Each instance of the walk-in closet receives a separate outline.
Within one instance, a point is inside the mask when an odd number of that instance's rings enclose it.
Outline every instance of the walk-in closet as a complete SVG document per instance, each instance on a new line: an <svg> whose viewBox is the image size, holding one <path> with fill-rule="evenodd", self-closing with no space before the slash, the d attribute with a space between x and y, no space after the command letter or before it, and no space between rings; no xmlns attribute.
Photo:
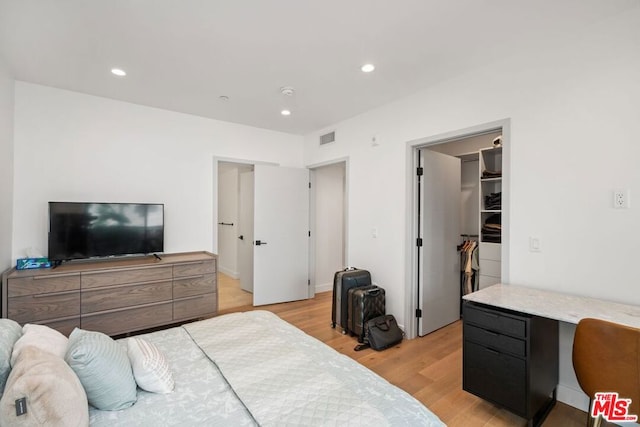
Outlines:
<svg viewBox="0 0 640 427"><path fill-rule="evenodd" d="M461 306L461 296L501 281L501 246L504 235L502 227L502 130L498 130L426 146L420 149L423 164L420 207L423 238L423 248L421 282L419 298L423 320L419 322L419 335L424 335L459 318ZM435 197L445 189L448 195ZM449 295L445 300L442 296L446 291ZM459 218L459 224L449 224ZM449 256L454 249L458 255ZM459 180L450 176L459 174ZM455 200L450 204L446 199Z"/></svg>

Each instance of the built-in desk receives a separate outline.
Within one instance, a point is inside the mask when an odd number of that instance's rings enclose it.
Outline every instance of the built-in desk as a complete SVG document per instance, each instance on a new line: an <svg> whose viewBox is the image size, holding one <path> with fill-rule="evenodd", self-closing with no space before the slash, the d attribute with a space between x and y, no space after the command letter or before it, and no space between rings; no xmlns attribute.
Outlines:
<svg viewBox="0 0 640 427"><path fill-rule="evenodd" d="M640 328L640 307L513 285L498 284L464 296L463 326L463 389L503 407L529 420L529 426L540 425L555 403L559 379L559 322L577 324L582 318L596 318Z"/></svg>
<svg viewBox="0 0 640 427"><path fill-rule="evenodd" d="M634 327L640 328L640 307L586 297L569 295L555 292L513 285L497 284L464 296L465 300L556 320L569 323L576 324L583 318L596 318Z"/></svg>

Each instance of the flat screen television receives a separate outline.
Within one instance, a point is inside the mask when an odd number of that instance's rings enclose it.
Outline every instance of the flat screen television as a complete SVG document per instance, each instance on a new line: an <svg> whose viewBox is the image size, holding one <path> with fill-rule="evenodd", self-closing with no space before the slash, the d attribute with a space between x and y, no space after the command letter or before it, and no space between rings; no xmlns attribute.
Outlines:
<svg viewBox="0 0 640 427"><path fill-rule="evenodd" d="M164 204L128 203L113 203L49 202L48 256L50 261L57 262L80 259L161 253L164 249Z"/></svg>

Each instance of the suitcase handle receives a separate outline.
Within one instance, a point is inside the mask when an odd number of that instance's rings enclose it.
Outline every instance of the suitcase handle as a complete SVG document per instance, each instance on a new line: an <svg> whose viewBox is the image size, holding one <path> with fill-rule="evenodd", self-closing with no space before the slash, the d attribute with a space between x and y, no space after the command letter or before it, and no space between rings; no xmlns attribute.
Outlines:
<svg viewBox="0 0 640 427"><path fill-rule="evenodd" d="M375 288L377 289L374 289L368 292L370 294L368 295L377 296L380 292L380 288Z"/></svg>

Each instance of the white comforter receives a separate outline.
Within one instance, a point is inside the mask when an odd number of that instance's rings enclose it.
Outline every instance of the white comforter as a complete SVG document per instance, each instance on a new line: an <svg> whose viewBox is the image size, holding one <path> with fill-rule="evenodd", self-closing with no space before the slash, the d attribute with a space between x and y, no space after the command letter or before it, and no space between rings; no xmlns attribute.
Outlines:
<svg viewBox="0 0 640 427"><path fill-rule="evenodd" d="M323 426L327 425L372 426L396 425L417 426L440 426L444 425L437 417L411 396L351 359L339 353L265 310L242 313L235 313L183 326L202 350L216 365L256 422L263 426Z"/></svg>

